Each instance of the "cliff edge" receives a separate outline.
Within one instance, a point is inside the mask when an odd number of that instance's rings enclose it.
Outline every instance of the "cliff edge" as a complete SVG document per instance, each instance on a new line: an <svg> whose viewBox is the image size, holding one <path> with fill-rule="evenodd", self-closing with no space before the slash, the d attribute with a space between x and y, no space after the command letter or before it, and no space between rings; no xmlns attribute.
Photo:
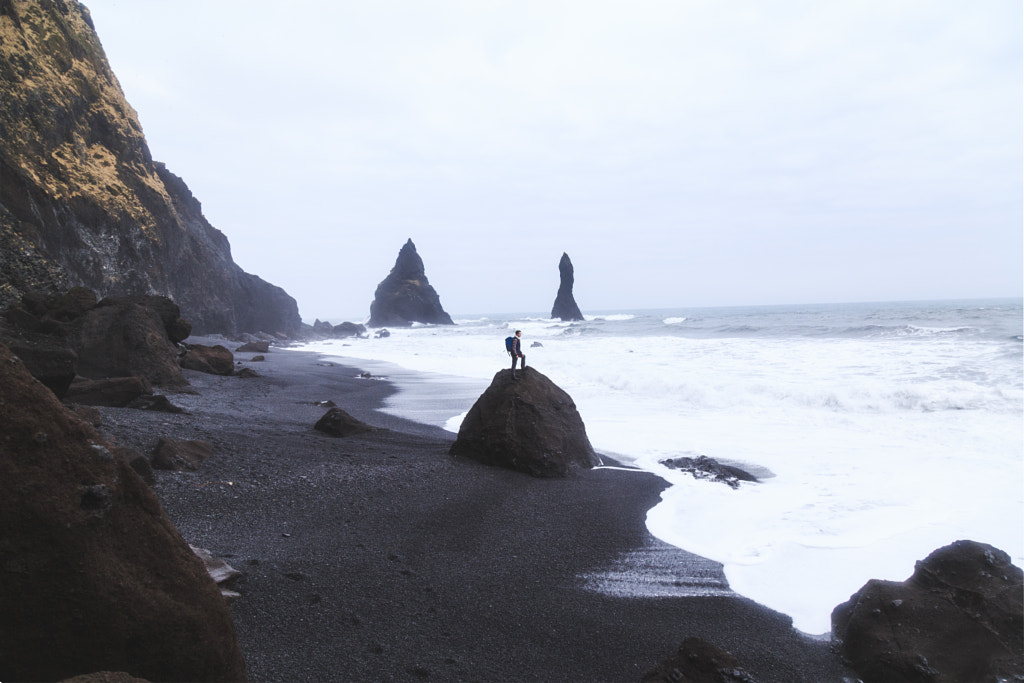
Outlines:
<svg viewBox="0 0 1024 683"><path fill-rule="evenodd" d="M296 301L283 290L243 271L233 262L227 238L209 224L184 181L153 160L136 115L109 66L87 8L73 0L0 0L0 173L0 308L16 301L27 291L53 295L75 286L89 287L103 296L157 294L172 298L197 333L259 331L294 333L301 325Z"/></svg>

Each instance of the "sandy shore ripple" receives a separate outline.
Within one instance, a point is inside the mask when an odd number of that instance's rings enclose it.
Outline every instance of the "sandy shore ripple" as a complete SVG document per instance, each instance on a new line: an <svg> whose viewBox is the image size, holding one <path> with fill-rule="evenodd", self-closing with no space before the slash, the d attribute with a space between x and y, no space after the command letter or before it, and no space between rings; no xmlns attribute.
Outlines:
<svg viewBox="0 0 1024 683"><path fill-rule="evenodd" d="M244 573L234 587L243 596L231 605L252 681L635 681L677 650L684 637L697 636L729 651L760 681L823 683L850 675L825 643L794 632L788 618L729 591L719 565L656 541L645 528L645 516L666 483L649 473L600 468L566 480L542 480L449 457L453 434L377 411L394 388L384 380L359 378L359 369L329 363L308 352L272 349L263 362L246 363L262 376L250 379L185 372L196 393L172 394L171 401L189 411L183 415L103 408L104 433L148 454L161 436L210 441L216 455L190 473L159 472L154 490L186 540L223 557ZM327 400L381 430L341 440L312 429Z"/></svg>

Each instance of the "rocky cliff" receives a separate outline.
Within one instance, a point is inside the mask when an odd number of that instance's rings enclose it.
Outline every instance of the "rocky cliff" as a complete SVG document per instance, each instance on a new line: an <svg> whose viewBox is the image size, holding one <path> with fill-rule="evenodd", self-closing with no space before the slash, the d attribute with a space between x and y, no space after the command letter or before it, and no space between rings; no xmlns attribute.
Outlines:
<svg viewBox="0 0 1024 683"><path fill-rule="evenodd" d="M399 326L408 326L415 322L431 324L454 324L450 316L442 308L438 294L429 283L425 274L425 266L410 238L400 251L395 264L390 273L377 287L374 300L371 304L368 327Z"/></svg>
<svg viewBox="0 0 1024 683"><path fill-rule="evenodd" d="M208 223L186 184L151 156L140 125L109 66L87 9L73 0L0 0L0 307L17 300L26 290L52 294L83 285L103 295L159 294L172 298L197 333L259 331L293 333L301 326L296 303L284 290L245 272L233 262L227 238Z"/></svg>
<svg viewBox="0 0 1024 683"><path fill-rule="evenodd" d="M584 318L574 298L573 292L574 280L574 269L571 261L567 253L563 253L559 263L560 283L553 306L551 317L560 319L564 321L582 321Z"/></svg>

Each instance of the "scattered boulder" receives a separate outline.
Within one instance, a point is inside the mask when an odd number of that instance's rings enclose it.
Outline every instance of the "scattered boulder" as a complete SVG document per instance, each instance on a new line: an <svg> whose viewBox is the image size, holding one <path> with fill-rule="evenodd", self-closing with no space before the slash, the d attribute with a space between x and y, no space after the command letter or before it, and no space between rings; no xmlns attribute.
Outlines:
<svg viewBox="0 0 1024 683"><path fill-rule="evenodd" d="M563 253L559 263L560 284L556 296L551 315L552 318L558 318L564 321L582 321L584 318L573 296L574 276L574 268L567 253Z"/></svg>
<svg viewBox="0 0 1024 683"><path fill-rule="evenodd" d="M254 369L246 367L241 369L237 371L236 376L240 378L257 378L261 376L257 373Z"/></svg>
<svg viewBox="0 0 1024 683"><path fill-rule="evenodd" d="M237 348L234 353L242 353L246 352L259 353L269 353L269 342L263 341L250 341Z"/></svg>
<svg viewBox="0 0 1024 683"><path fill-rule="evenodd" d="M734 657L728 652L699 638L692 637L684 640L676 654L653 670L644 675L642 679L643 683L756 683L755 679L747 672L739 667Z"/></svg>
<svg viewBox="0 0 1024 683"><path fill-rule="evenodd" d="M527 473L539 477L563 477L580 468L591 468L601 463L588 440L583 422L570 396L537 370L529 366L519 371L514 380L511 370L498 371L490 385L474 404L463 421L456 440L450 450L450 454Z"/></svg>
<svg viewBox="0 0 1024 683"><path fill-rule="evenodd" d="M376 332L374 336L379 339L382 338L387 338L391 336L390 331L385 328L381 328Z"/></svg>
<svg viewBox="0 0 1024 683"><path fill-rule="evenodd" d="M912 577L902 582L872 580L832 612L833 639L838 642L840 655L867 681L946 683L1024 679L1024 572L1010 562L1008 554L992 546L963 539L939 549L917 563Z"/></svg>
<svg viewBox="0 0 1024 683"><path fill-rule="evenodd" d="M358 420L339 407L331 407L315 424L314 428L330 436L343 437L374 430L373 427Z"/></svg>
<svg viewBox="0 0 1024 683"><path fill-rule="evenodd" d="M187 369L194 370L210 374L223 375L230 375L234 373L234 357L232 352L222 345L209 346L198 344L188 345L188 351L180 358L180 367Z"/></svg>
<svg viewBox="0 0 1024 683"><path fill-rule="evenodd" d="M543 347L543 346L542 342L535 341L531 344L531 348L536 348Z"/></svg>
<svg viewBox="0 0 1024 683"><path fill-rule="evenodd" d="M159 501L137 474L90 425L80 420L30 375L23 364L5 347L0 344L0 476L5 492L0 498L0 558L0 668L5 680L62 680L85 672L128 671L147 680L245 681L246 674L231 615L215 584L162 510Z"/></svg>
<svg viewBox="0 0 1024 683"><path fill-rule="evenodd" d="M738 488L741 482L758 482L757 478L740 468L722 464L715 460L703 455L696 457L681 457L663 460L659 463L671 469L676 469L690 473L697 479L706 480L723 483L734 489Z"/></svg>
<svg viewBox="0 0 1024 683"><path fill-rule="evenodd" d="M196 440L175 440L161 437L152 453L151 466L157 469L178 471L195 470L201 462L213 456L213 448L208 442Z"/></svg>
<svg viewBox="0 0 1024 683"><path fill-rule="evenodd" d="M249 360L252 362L263 362L266 360L265 356L261 355L255 355Z"/></svg>
<svg viewBox="0 0 1024 683"><path fill-rule="evenodd" d="M178 351L167 332L168 325L178 321L178 308L171 300L157 296L139 296L135 297L107 297L73 321L72 345L78 355L77 374L86 378L99 379L111 377L143 376L154 385L178 387L186 384L177 361Z"/></svg>
<svg viewBox="0 0 1024 683"><path fill-rule="evenodd" d="M438 294L429 283L425 274L424 264L410 238L400 251L395 264L388 276L378 285L370 310L369 327L382 327L387 325L410 327L413 322L450 325L454 324L451 318L442 308Z"/></svg>
<svg viewBox="0 0 1024 683"><path fill-rule="evenodd" d="M93 380L81 377L76 377L67 390L64 399L81 405L117 407L124 407L143 396L154 393L152 387L144 377L121 377Z"/></svg>
<svg viewBox="0 0 1024 683"><path fill-rule="evenodd" d="M333 326L329 322L316 319L312 327L312 331L316 334L329 335L333 334Z"/></svg>

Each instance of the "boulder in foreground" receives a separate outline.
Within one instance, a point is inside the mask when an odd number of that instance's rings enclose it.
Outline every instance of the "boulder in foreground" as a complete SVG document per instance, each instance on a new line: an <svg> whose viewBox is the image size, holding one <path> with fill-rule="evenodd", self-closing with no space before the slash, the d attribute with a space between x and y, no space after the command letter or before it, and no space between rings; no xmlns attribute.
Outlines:
<svg viewBox="0 0 1024 683"><path fill-rule="evenodd" d="M904 582L872 580L832 613L833 637L840 642L840 653L866 681L949 683L1024 679L1024 584L1021 569L1011 564L1008 554L987 544L963 540L938 549L916 565L913 575Z"/></svg>
<svg viewBox="0 0 1024 683"><path fill-rule="evenodd" d="M148 680L233 681L246 679L244 664L226 602L202 565L165 514L154 494L122 457L89 425L64 408L54 394L33 379L26 368L6 347L0 346L0 480L5 488L0 500L0 659L0 680L58 680L97 671L124 671Z"/></svg>
<svg viewBox="0 0 1024 683"><path fill-rule="evenodd" d="M591 468L601 463L587 437L584 424L570 396L541 373L530 366L519 371L514 380L510 369L499 371L486 391L480 396L463 421L456 440L450 450L451 454L541 477L563 477L579 469Z"/></svg>
<svg viewBox="0 0 1024 683"><path fill-rule="evenodd" d="M657 668L649 672L641 679L643 683L754 683L754 678L738 665L733 655L699 638L690 637L684 640L676 654L664 662Z"/></svg>

